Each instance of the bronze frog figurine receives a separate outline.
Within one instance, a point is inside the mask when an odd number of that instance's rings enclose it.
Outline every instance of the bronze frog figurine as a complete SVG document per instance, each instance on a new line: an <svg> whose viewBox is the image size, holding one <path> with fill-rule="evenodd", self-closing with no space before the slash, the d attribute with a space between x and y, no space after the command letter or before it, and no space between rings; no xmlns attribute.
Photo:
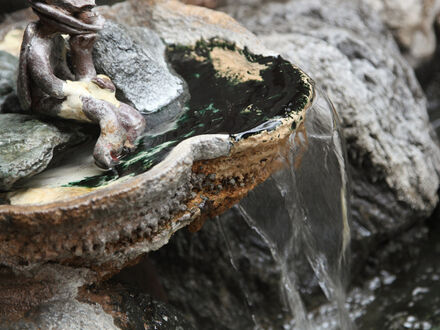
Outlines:
<svg viewBox="0 0 440 330"><path fill-rule="evenodd" d="M18 94L23 110L34 113L79 121L99 124L101 132L94 150L94 157L97 165L104 168L109 168L116 165L125 150L132 151L136 140L144 130L146 125L144 117L134 108L117 100L115 96L115 87L110 79L103 75L97 75L93 62L92 52L98 31L103 28L104 19L92 11L95 6L95 0L29 0L34 12L39 16L39 21L31 23L26 27L20 53L19 72L17 86ZM66 54L70 47L69 64Z"/></svg>

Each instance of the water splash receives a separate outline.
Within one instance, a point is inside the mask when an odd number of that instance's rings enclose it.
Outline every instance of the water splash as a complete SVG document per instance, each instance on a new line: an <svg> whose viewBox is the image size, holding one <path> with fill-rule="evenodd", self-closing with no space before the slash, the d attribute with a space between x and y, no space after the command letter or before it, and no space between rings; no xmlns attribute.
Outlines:
<svg viewBox="0 0 440 330"><path fill-rule="evenodd" d="M257 187L237 206L245 220L265 241L280 269L287 304L295 318L290 327L300 329L316 329L309 319L298 289L297 274L293 260L304 255L312 268L326 297L338 305L340 329L355 329L345 307L345 287L350 237L348 202L348 182L345 159L344 143L338 123L337 115L328 99L318 94L314 104L308 112L304 127L298 129L296 135L291 137L288 155L279 155L286 164L286 169L272 176L270 184L278 190L282 197L282 209L279 201L275 202L268 196L266 188Z"/></svg>

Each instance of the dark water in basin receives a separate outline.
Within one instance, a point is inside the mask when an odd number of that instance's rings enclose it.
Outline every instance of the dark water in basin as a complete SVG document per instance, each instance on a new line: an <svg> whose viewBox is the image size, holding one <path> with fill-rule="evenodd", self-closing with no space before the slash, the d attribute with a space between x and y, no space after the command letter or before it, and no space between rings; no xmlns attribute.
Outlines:
<svg viewBox="0 0 440 330"><path fill-rule="evenodd" d="M261 131L274 129L280 124L280 120L302 109L307 103L312 87L303 80L304 75L281 57L267 57L253 54L246 50L239 50L232 44L217 40L207 42L199 41L194 48L179 46L168 47L167 54L170 63L176 72L187 82L190 98L184 105L181 113L167 130L158 134L145 135L141 140L136 151L128 156L124 157L119 165L101 175L70 184L76 186L97 187L115 180L123 176L143 173L161 161L175 145L187 138L203 134L216 134L221 133L230 134L233 139L238 140ZM224 72L220 72L213 66L212 49L228 50L237 56L237 62L244 59L250 66L255 65L259 70L258 79L242 80L229 76ZM165 122L163 126L170 125Z"/></svg>

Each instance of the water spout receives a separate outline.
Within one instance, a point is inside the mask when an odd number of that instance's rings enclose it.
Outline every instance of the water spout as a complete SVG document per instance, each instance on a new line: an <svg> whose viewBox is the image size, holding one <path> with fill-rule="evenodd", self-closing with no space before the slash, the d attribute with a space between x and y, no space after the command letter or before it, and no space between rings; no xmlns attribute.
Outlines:
<svg viewBox="0 0 440 330"><path fill-rule="evenodd" d="M257 186L238 207L246 222L258 233L268 246L280 270L288 307L294 317L291 327L299 329L316 329L308 317L298 289L297 274L293 261L302 255L307 259L327 299L338 305L340 329L355 329L345 307L345 286L348 269L350 233L349 220L349 191L345 157L345 150L336 112L328 99L319 93L312 108L308 112L304 127L297 130L296 135L290 137L288 154L280 154L280 158L288 166L271 177L270 184L279 191L282 201L275 201L273 196L267 196L267 191Z"/></svg>

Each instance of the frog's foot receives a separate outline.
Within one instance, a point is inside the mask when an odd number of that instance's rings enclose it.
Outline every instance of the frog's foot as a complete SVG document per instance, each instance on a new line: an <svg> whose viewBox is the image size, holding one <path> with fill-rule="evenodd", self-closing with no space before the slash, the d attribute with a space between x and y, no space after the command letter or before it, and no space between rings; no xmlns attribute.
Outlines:
<svg viewBox="0 0 440 330"><path fill-rule="evenodd" d="M133 151L135 147L135 143L137 138L144 132L146 125L145 119L137 110L130 106L124 103L120 103L117 113L119 123L123 126L126 132L127 139L125 145L129 151Z"/></svg>
<svg viewBox="0 0 440 330"><path fill-rule="evenodd" d="M129 141L129 134L118 115L119 109L111 103L93 98L89 97L83 97L82 100L84 113L92 122L99 123L101 130L100 135L94 149L94 156L97 166L104 168L111 168L118 164L120 157L125 149L127 149L127 143L130 144Z"/></svg>
<svg viewBox="0 0 440 330"><path fill-rule="evenodd" d="M124 145L119 144L113 144L107 140L109 140L106 135L101 134L95 146L93 154L95 161L96 165L100 167L105 169L115 167L119 162L119 158L122 153Z"/></svg>

